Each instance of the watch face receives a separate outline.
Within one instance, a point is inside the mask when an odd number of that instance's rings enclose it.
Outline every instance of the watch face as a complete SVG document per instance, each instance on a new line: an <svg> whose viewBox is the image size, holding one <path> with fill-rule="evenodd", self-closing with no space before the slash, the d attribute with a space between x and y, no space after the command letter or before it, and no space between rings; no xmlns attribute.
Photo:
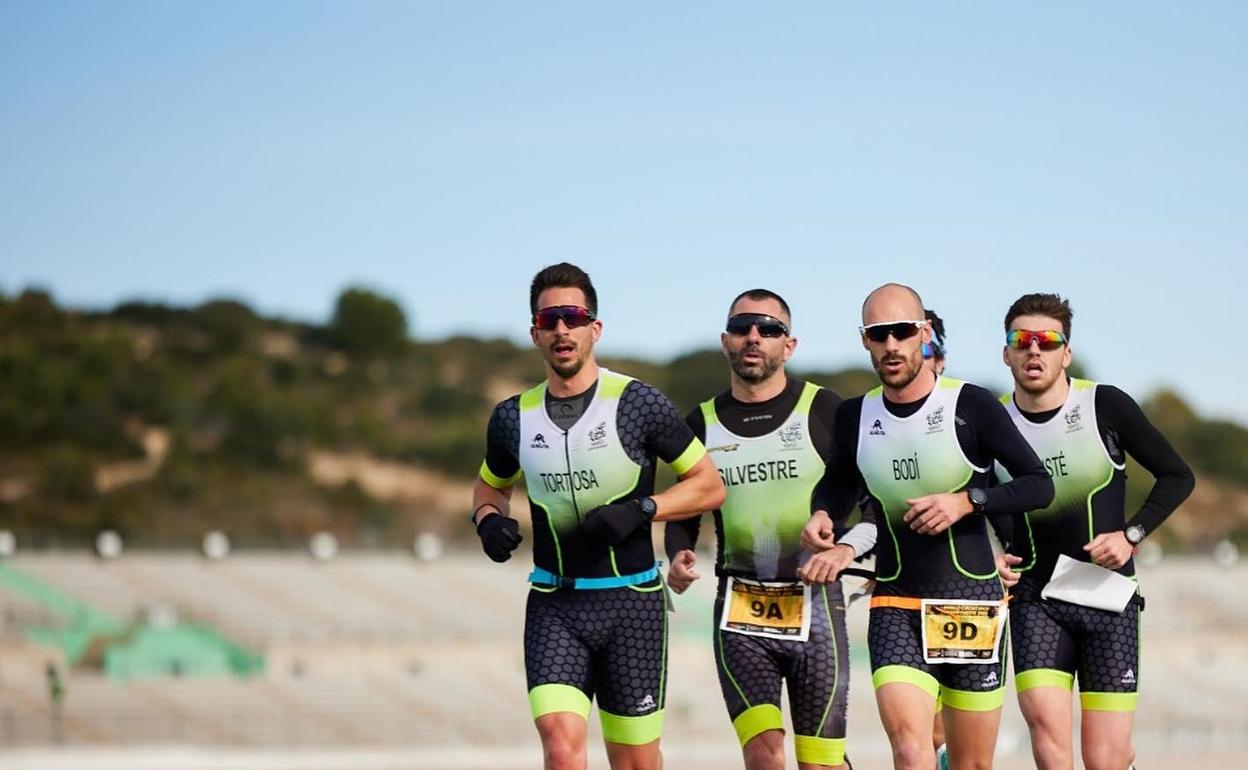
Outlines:
<svg viewBox="0 0 1248 770"><path fill-rule="evenodd" d="M656 512L657 508L656 504L652 498L647 496L648 497L641 498L640 503L641 510L648 515L652 515Z"/></svg>
<svg viewBox="0 0 1248 770"><path fill-rule="evenodd" d="M978 507L986 505L987 501L987 496L985 490L978 488L974 488L970 490L969 495L970 500L974 506Z"/></svg>
<svg viewBox="0 0 1248 770"><path fill-rule="evenodd" d="M1125 536L1129 543L1133 545L1138 545L1144 539L1144 533L1143 528L1137 525L1133 525L1125 530Z"/></svg>

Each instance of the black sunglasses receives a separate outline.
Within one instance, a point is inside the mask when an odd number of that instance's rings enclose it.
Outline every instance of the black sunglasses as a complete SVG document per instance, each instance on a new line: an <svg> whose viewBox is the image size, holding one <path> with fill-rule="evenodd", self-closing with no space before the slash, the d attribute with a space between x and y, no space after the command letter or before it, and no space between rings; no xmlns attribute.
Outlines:
<svg viewBox="0 0 1248 770"><path fill-rule="evenodd" d="M885 342L890 335L899 341L906 340L918 334L927 323L926 319L917 321L907 321L885 322L866 325L858 328L861 334L872 341L879 343Z"/></svg>
<svg viewBox="0 0 1248 770"><path fill-rule="evenodd" d="M760 337L771 338L789 335L789 328L784 322L770 315L751 313L742 313L729 318L726 325L726 332L738 336L745 336L749 334L751 327L757 327Z"/></svg>

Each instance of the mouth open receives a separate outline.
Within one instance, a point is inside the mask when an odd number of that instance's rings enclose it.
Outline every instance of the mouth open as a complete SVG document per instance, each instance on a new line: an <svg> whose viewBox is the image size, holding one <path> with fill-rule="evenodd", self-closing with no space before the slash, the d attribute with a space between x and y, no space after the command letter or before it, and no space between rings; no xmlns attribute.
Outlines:
<svg viewBox="0 0 1248 770"><path fill-rule="evenodd" d="M558 342L551 347L552 352L556 357L561 359L570 358L575 354L576 349L576 345L570 342Z"/></svg>

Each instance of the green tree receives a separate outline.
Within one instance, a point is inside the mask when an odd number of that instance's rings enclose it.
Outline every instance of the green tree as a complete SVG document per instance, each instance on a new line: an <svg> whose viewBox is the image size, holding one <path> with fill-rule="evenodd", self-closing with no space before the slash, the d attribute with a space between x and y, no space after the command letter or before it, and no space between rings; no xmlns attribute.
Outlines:
<svg viewBox="0 0 1248 770"><path fill-rule="evenodd" d="M329 330L331 341L340 348L350 354L366 358L395 353L406 344L407 322L404 311L396 301L364 288L352 287L343 291L338 297Z"/></svg>

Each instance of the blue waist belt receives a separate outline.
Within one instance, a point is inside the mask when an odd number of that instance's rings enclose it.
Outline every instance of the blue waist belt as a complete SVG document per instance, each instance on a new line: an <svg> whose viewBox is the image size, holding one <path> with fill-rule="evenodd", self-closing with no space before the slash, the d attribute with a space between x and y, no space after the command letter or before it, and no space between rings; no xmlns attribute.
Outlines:
<svg viewBox="0 0 1248 770"><path fill-rule="evenodd" d="M627 575L591 578L580 577L580 578L560 576L540 567L535 567L528 577L528 581L533 584L562 588L571 588L577 590L597 590L623 587L642 584L657 578L659 573L657 564L645 571Z"/></svg>

